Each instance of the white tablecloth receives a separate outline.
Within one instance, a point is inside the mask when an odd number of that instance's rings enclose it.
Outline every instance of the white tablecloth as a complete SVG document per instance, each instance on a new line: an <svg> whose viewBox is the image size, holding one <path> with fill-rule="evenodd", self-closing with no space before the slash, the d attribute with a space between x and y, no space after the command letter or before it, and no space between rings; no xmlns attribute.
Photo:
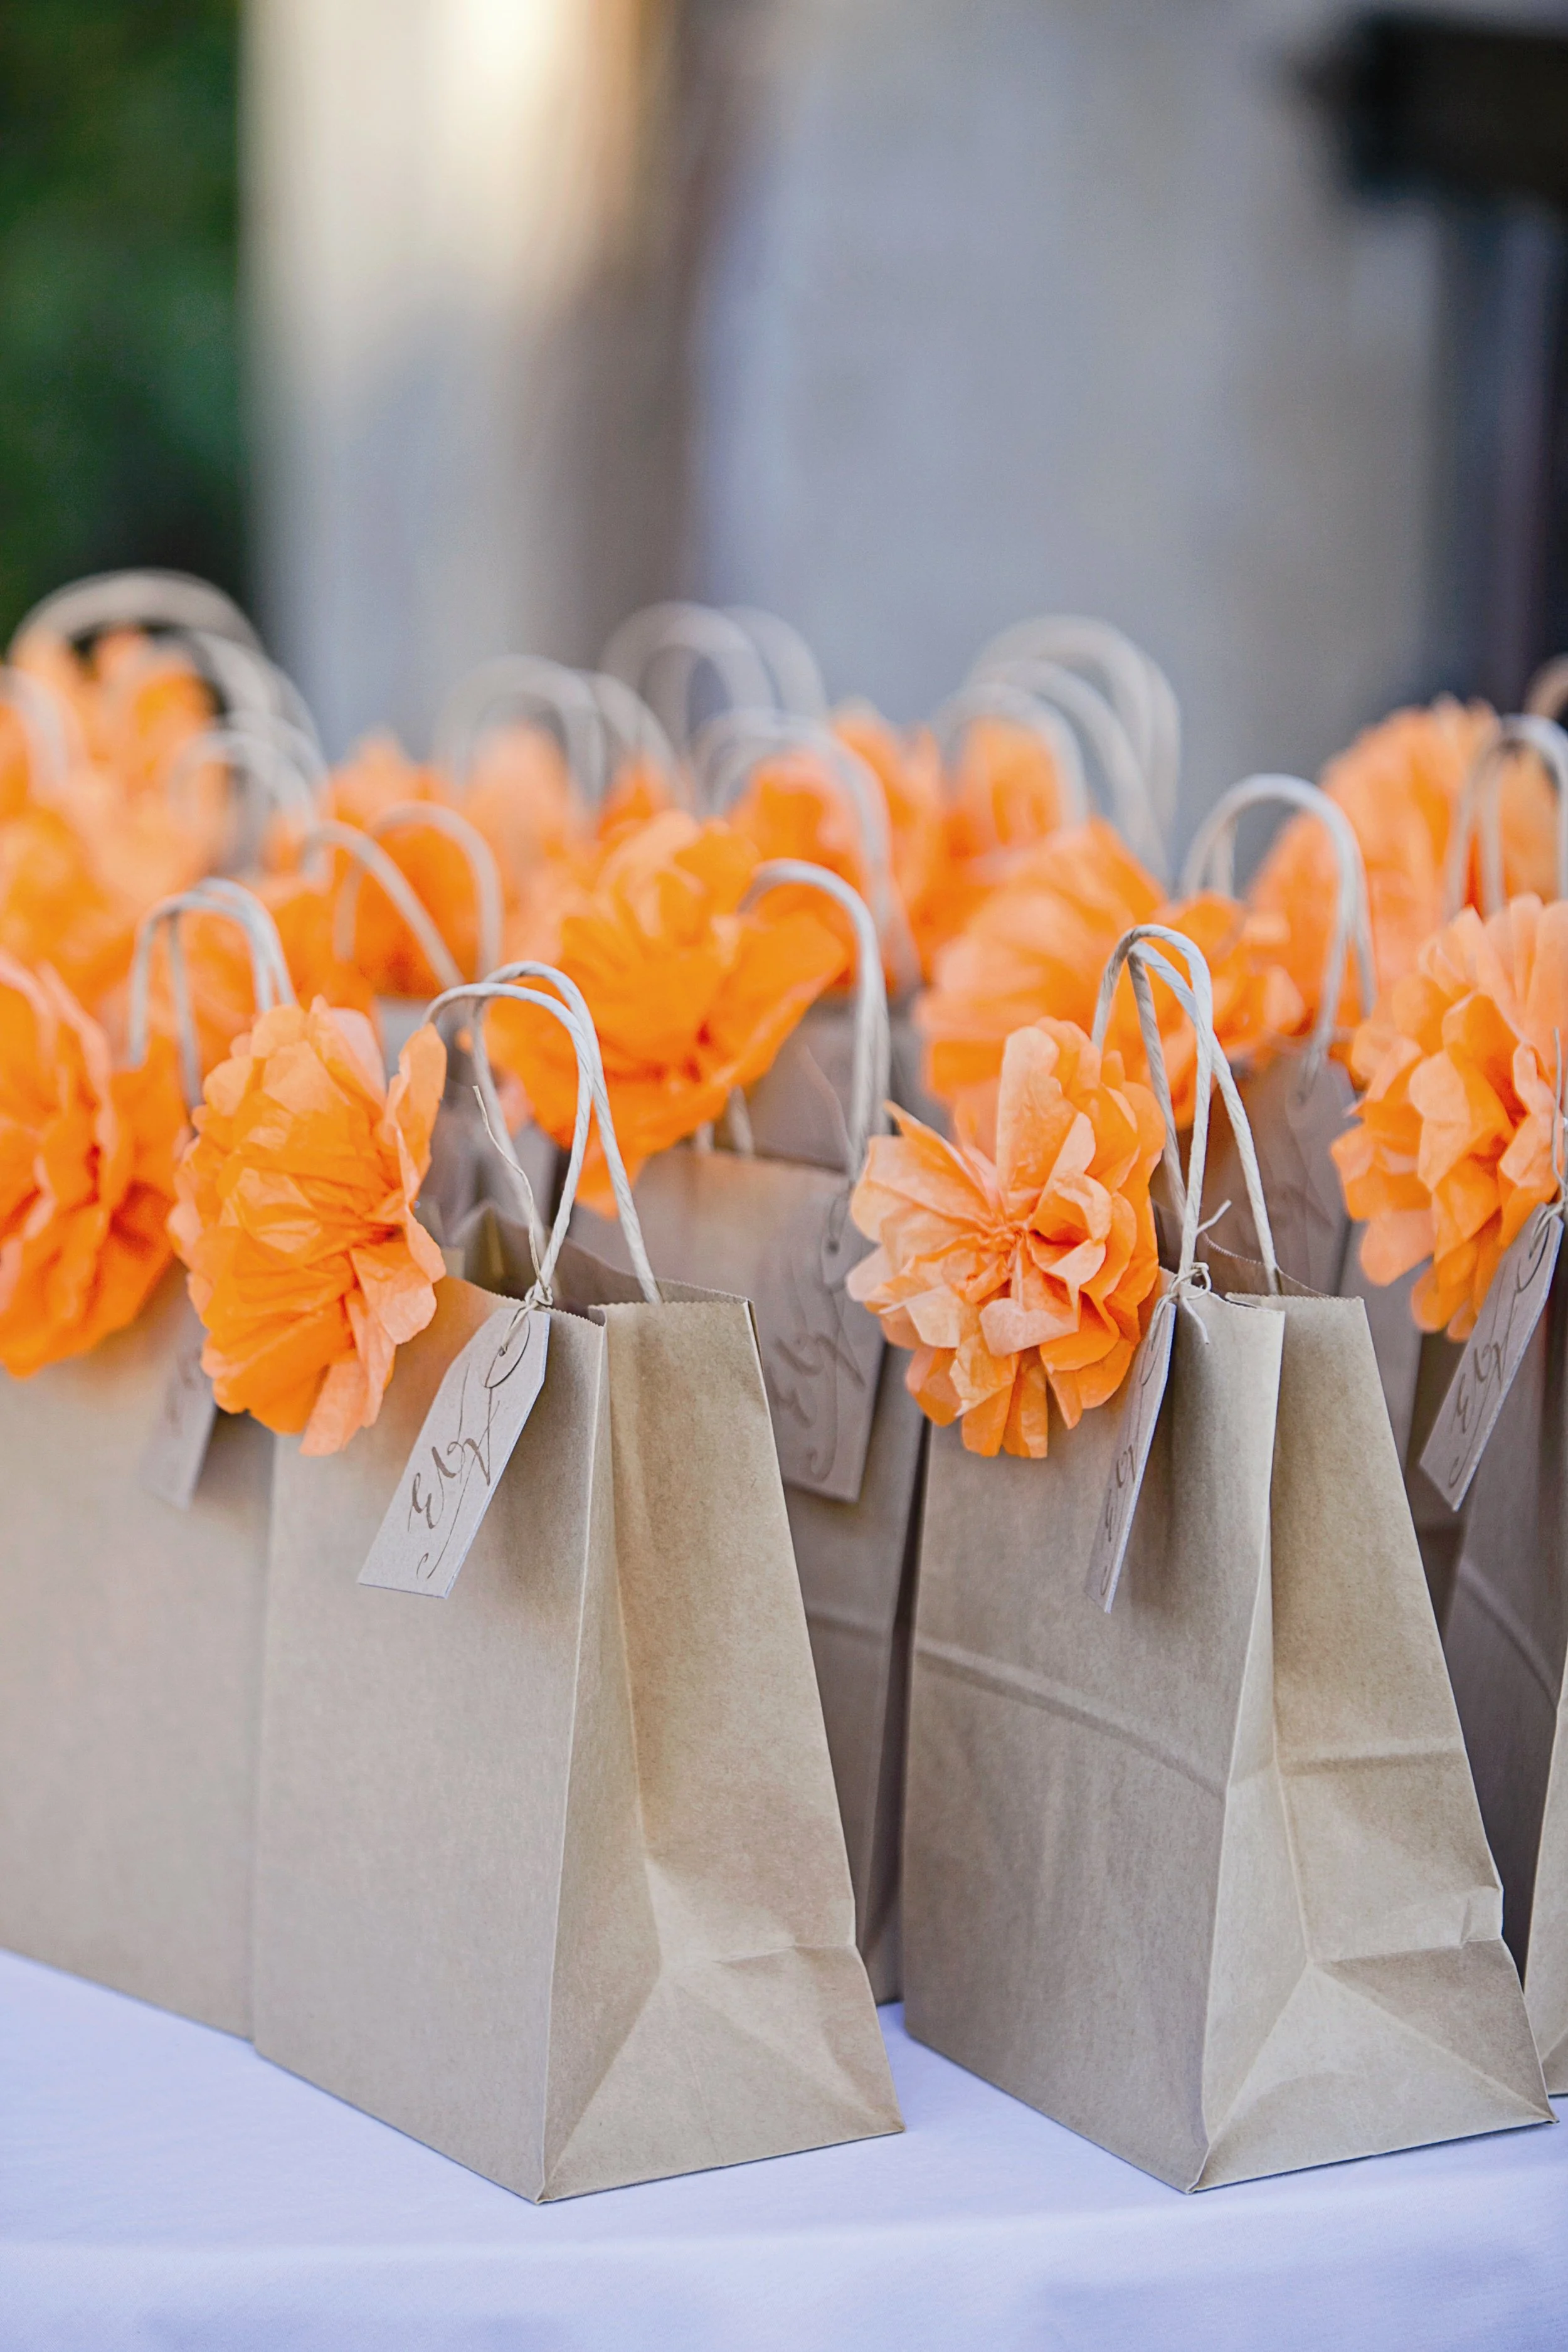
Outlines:
<svg viewBox="0 0 1568 2352"><path fill-rule="evenodd" d="M246 2045L11 1957L0 1954L0 2347L8 2352L1562 2352L1568 2344L1568 2134L1548 2126L1184 2199L906 2040L893 2011L883 2018L908 2126L906 2136L535 2209L258 2060Z"/></svg>

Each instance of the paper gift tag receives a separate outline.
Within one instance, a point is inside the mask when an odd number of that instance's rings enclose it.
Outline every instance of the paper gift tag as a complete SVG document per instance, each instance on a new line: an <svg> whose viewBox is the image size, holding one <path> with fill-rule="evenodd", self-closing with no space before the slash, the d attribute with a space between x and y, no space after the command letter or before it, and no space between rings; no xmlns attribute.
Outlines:
<svg viewBox="0 0 1568 2352"><path fill-rule="evenodd" d="M141 1457L137 1480L142 1489L181 1511L189 1509L198 1486L217 1411L212 1381L202 1367L201 1359L206 1334L187 1296L182 1300L182 1313L174 1355L156 1419Z"/></svg>
<svg viewBox="0 0 1568 2352"><path fill-rule="evenodd" d="M490 1316L457 1355L444 1376L357 1581L364 1585L446 1598L450 1592L544 1380L550 1319L546 1310L508 1305Z"/></svg>
<svg viewBox="0 0 1568 2352"><path fill-rule="evenodd" d="M1548 1297L1562 1240L1562 1218L1550 1208L1538 1209L1499 1264L1479 1318L1421 1455L1421 1469L1453 1510L1459 1508Z"/></svg>
<svg viewBox="0 0 1568 2352"><path fill-rule="evenodd" d="M1169 1291L1161 1297L1131 1366L1123 1400L1113 1466L1096 1530L1086 1589L1090 1599L1108 1612L1114 1602L1155 1427L1167 1383L1177 1308Z"/></svg>

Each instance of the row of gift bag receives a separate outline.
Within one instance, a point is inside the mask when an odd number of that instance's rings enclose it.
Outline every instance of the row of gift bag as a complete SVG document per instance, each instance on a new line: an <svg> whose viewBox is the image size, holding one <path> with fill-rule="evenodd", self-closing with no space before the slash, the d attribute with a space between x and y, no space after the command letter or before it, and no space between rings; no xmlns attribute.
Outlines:
<svg viewBox="0 0 1568 2352"><path fill-rule="evenodd" d="M1189 940L1150 926L1123 950L1184 1006L1200 1057L1189 1155L1143 1149L1150 1276L1114 1391L1051 1431L1048 1453L984 1456L923 1418L877 1324L850 1291L875 1195L901 1179L879 1113L891 1053L875 928L841 879L796 866L763 879L823 890L851 914L862 950L855 1003L820 1018L769 1113L784 1150L698 1141L658 1154L606 1220L576 1204L589 1106L615 1177L614 1123L588 1009L565 977L517 964L494 987L553 999L578 1067L583 1112L570 1153L505 1136L472 989L437 1008L451 1058L430 1154L446 1267L433 1319L399 1347L379 1416L327 1459L211 1405L179 1276L93 1350L0 1391L13 1508L0 1570L0 1935L13 1946L237 2032L281 2063L526 2194L547 2197L897 2128L871 2000L903 1990L917 2036L1184 2188L1547 2117L1537 2040L1554 2082L1568 2035L1568 1965L1548 1779L1561 1668L1550 1425L1561 1346L1553 1307L1538 1324L1468 1505L1464 1591L1497 1588L1459 1681L1528 1982L1522 2000L1384 1397L1414 1429L1447 1364L1336 1287L1344 1254L1323 1147L1345 1109L1342 1072L1312 1037L1248 1084L1250 1125L1214 1037L1206 973ZM1104 1244L1060 1150L1062 1105L1100 1117L1107 1069L1067 1068L1058 1036L1005 1066L990 1160L1002 1231ZM790 1154L814 1087L837 1103L844 1169ZM1341 829L1332 958L1356 952L1365 898ZM239 914L263 1003L280 961L255 909ZM1229 1118L1204 1179L1210 1083ZM1160 1026L1142 1000L1150 1075L1159 1094Z"/></svg>

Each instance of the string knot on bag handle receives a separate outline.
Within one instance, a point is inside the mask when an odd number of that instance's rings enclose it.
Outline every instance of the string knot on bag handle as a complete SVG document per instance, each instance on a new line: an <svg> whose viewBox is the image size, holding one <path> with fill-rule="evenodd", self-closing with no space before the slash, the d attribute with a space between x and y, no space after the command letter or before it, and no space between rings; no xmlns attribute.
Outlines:
<svg viewBox="0 0 1568 2352"><path fill-rule="evenodd" d="M1101 1047L1123 964L1128 968L1155 1097L1166 1123L1165 1165L1182 1223L1181 1255L1170 1293L1187 1304L1193 1290L1211 1287L1206 1266L1200 1267L1196 1247L1205 1227L1200 1221L1212 1090L1216 1082L1230 1120L1270 1296L1279 1295L1279 1267L1256 1150L1237 1087L1214 1028L1212 979L1200 949L1183 934L1161 924L1135 926L1119 941L1102 977L1093 1028L1094 1044ZM1197 1054L1194 1112L1186 1172L1182 1173L1169 1084L1151 982L1155 975L1170 988L1194 1027ZM1168 957L1180 958L1180 969Z"/></svg>

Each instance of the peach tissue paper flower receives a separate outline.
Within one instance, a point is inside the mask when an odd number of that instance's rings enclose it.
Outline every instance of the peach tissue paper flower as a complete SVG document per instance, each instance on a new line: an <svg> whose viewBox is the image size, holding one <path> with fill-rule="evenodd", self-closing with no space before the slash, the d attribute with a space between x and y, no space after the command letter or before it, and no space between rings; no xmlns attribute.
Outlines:
<svg viewBox="0 0 1568 2352"><path fill-rule="evenodd" d="M368 1021L317 999L309 1009L285 1004L262 1014L207 1077L195 1139L179 1165L170 1233L190 1276L190 1295L209 1334L202 1359L224 1409L248 1412L274 1432L304 1432L302 1453L333 1454L377 1417L397 1349L429 1324L445 1261L414 1214L445 1079L446 1048L428 1024L414 1034L388 1085Z"/></svg>
<svg viewBox="0 0 1568 2352"><path fill-rule="evenodd" d="M889 1341L913 1351L906 1384L928 1416L942 1426L958 1419L970 1452L1042 1457L1047 1453L1049 1396L1069 1429L1120 1388L1154 1307L1160 1277L1149 1184L1164 1144L1164 1124L1152 1092L1126 1077L1120 1053L1100 1051L1074 1023L1045 1019L1009 1036L1005 1046L993 1123L948 1142L900 1110L898 1137L874 1139L850 1207L858 1227L879 1245L849 1276L849 1291L879 1318Z"/></svg>
<svg viewBox="0 0 1568 2352"><path fill-rule="evenodd" d="M0 1363L18 1378L86 1350L134 1319L173 1259L164 1228L174 1191L174 1162L186 1121L171 1047L157 1039L142 1068L115 1073L105 1035L47 965L33 972L0 952Z"/></svg>
<svg viewBox="0 0 1568 2352"><path fill-rule="evenodd" d="M1331 1146L1350 1213L1366 1223L1361 1259L1370 1279L1385 1284L1430 1260L1412 1296L1413 1313L1421 1328L1462 1339L1470 1334L1500 1261L1536 1208L1557 1197L1563 1128L1556 1103L1560 1051L1568 1050L1568 904L1524 896L1486 922L1468 907L1421 950L1415 970L1398 981L1352 1044L1352 1073L1364 1088L1353 1125Z"/></svg>

